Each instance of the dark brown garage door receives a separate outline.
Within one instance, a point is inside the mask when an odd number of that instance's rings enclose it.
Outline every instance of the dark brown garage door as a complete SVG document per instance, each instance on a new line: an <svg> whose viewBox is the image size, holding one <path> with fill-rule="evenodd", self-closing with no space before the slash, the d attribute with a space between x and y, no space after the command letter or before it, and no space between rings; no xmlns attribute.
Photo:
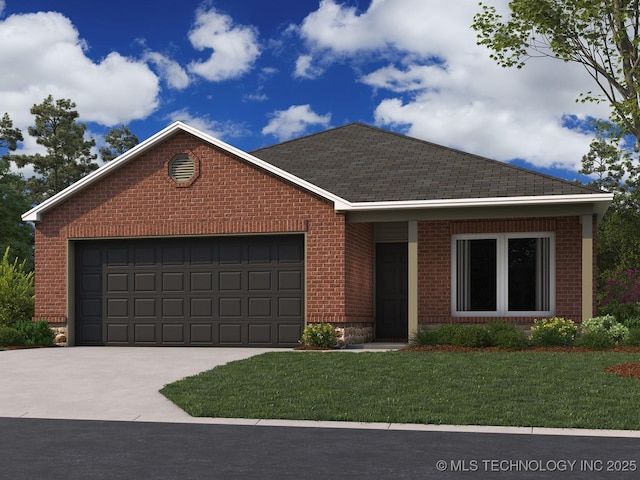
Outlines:
<svg viewBox="0 0 640 480"><path fill-rule="evenodd" d="M304 249L302 235L264 235L260 236L94 241L78 241L75 246L76 276L75 289L76 345L182 346L295 346L300 338L304 321Z"/></svg>

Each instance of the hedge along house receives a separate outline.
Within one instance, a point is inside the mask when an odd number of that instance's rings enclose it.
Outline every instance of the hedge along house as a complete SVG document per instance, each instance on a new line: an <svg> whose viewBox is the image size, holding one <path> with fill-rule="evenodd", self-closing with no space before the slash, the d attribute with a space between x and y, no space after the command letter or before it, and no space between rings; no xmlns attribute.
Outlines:
<svg viewBox="0 0 640 480"><path fill-rule="evenodd" d="M447 322L479 323L497 319L529 324L537 317L557 315L579 320L592 316L594 308L594 235L597 221L612 200L612 195L534 172L360 124L352 124L252 152L243 152L178 121L22 216L35 224L36 317L68 329L69 345L296 346L306 323L329 322L342 329L348 344L381 339L405 339L415 330Z"/></svg>

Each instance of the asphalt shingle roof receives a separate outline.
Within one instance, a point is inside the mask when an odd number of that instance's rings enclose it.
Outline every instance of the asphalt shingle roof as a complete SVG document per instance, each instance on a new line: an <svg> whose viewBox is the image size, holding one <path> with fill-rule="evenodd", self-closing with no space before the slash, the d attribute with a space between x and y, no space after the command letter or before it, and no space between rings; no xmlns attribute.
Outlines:
<svg viewBox="0 0 640 480"><path fill-rule="evenodd" d="M365 202L458 199L585 194L602 193L597 190L536 172L362 124L355 123L250 152L256 157L309 182L350 202Z"/></svg>

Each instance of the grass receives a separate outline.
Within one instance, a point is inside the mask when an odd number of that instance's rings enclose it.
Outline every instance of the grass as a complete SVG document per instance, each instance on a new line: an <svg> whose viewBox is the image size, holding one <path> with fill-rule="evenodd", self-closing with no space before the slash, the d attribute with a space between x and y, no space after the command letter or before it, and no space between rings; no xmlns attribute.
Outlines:
<svg viewBox="0 0 640 480"><path fill-rule="evenodd" d="M489 351L463 352L308 352L273 352L224 365L166 386L160 392L192 416L215 417L291 419L434 424L527 426L603 429L640 429L640 417L636 412L640 401L640 380L620 377L604 371L605 366L640 361L640 354L615 352L511 352Z"/></svg>

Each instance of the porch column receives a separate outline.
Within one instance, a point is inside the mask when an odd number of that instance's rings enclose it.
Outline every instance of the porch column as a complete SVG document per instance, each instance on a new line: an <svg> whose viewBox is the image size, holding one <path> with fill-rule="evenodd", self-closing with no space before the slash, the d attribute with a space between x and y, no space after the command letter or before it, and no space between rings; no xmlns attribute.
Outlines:
<svg viewBox="0 0 640 480"><path fill-rule="evenodd" d="M415 219L408 221L408 332L409 338L418 331L418 223Z"/></svg>
<svg viewBox="0 0 640 480"><path fill-rule="evenodd" d="M592 215L581 215L582 233L582 321L593 317L593 229L593 219Z"/></svg>

